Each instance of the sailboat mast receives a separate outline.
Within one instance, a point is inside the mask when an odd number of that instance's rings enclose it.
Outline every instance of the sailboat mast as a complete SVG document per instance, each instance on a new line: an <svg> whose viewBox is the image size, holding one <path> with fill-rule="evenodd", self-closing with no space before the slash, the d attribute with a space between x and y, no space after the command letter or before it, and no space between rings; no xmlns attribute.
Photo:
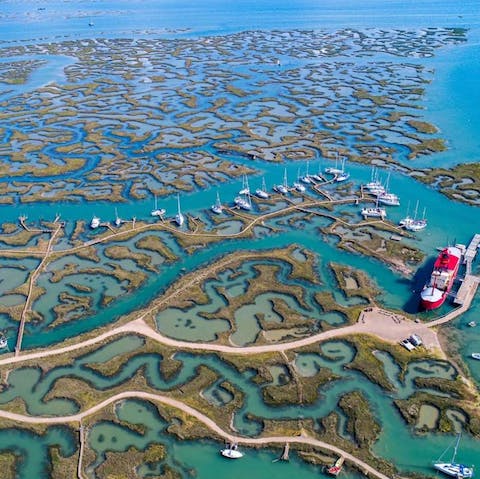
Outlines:
<svg viewBox="0 0 480 479"><path fill-rule="evenodd" d="M451 463L454 464L455 462L455 460L461 436L461 434L458 434L454 449L454 453L453 454Z"/></svg>
<svg viewBox="0 0 480 479"><path fill-rule="evenodd" d="M284 185L286 189L288 187L287 176L287 170L285 167L284 172Z"/></svg>
<svg viewBox="0 0 480 479"><path fill-rule="evenodd" d="M181 215L180 202L179 194L177 194L177 201L178 213L179 217Z"/></svg>

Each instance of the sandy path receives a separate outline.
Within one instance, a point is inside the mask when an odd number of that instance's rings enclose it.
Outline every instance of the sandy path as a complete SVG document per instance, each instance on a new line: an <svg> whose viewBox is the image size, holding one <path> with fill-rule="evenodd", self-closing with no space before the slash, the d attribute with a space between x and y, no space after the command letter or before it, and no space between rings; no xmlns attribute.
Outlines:
<svg viewBox="0 0 480 479"><path fill-rule="evenodd" d="M365 471L370 475L379 479L391 479L366 463L347 452L337 447L324 442L317 439L306 436L279 436L256 438L247 438L229 434L222 429L211 419L202 413L178 400L165 396L139 391L130 391L117 394L107 399L87 410L77 414L69 416L47 417L41 417L27 416L15 413L0 410L0 417L23 423L34 424L62 424L72 422L78 422L111 404L124 399L135 398L139 398L162 403L180 410L195 418L201 422L211 430L228 441L249 445L263 445L277 443L290 443L307 444L312 446L321 448L345 457L345 459L359 467Z"/></svg>

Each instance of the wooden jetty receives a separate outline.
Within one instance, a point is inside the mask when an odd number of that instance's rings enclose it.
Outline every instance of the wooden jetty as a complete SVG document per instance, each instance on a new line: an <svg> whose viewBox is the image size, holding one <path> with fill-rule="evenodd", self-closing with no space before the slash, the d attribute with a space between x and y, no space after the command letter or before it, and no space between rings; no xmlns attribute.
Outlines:
<svg viewBox="0 0 480 479"><path fill-rule="evenodd" d="M480 277L472 274L472 264L475 258L480 242L480 234L475 234L472 240L466 250L463 261L466 266L466 272L465 277L453 301L457 305L461 306L470 304L477 290L480 281Z"/></svg>

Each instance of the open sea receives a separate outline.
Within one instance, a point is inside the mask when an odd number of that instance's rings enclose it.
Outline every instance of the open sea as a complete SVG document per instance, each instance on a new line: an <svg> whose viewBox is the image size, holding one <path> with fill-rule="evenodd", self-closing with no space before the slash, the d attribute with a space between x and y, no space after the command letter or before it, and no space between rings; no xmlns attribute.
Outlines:
<svg viewBox="0 0 480 479"><path fill-rule="evenodd" d="M459 27L467 29L467 41L459 45L451 45L438 49L433 57L419 60L435 72L422 100L424 118L438 127L449 148L444 152L421 157L415 161L419 167L446 166L480 161L480 5L478 0L357 0L254 0L243 1L223 0L186 1L182 0L56 1L0 0L0 49L11 45L93 38L191 38L213 35L219 36L249 30L334 30L343 28L420 29L431 27ZM248 451L245 458L232 464L219 457L214 441L188 442L177 441L166 435L169 451L181 465L185 478L192 469L198 479L262 479L273 476L277 479L323 477L318 467L307 465L294 457L289 463L273 462L279 451ZM375 446L375 452L396 464L401 470L433 475L428 463L447 447L453 438L429 434L412 434L380 389L364 380L360 375L352 374L347 389L358 388L371 400L383 429L379 442ZM420 248L432 258L436 255L435 247L454 241L467 244L475 232L480 234L480 208L453 201L436 191L398 172L393 172L391 180L398 196L415 198L428 207L429 228L419 241ZM51 345L105 324L117 317L147 303L158 291L175 279L183 268L190 270L214 260L217 254L251 246L244 241L237 241L188 257L166 270L162 276L150 280L137 294L123 298L85 322L74 322L46 331L31 325L24 339L25 348ZM332 244L318 245L318 239L299 230L264 238L255 243L259 249L285 246L296 242L312 250L317 250L330 261L347 263L364 270L382 287L381 301L388 307L404 309L415 286L402 280L389 269L373 261L337 250ZM0 449L21 448L26 458L17 471L20 479L41 478L48 456L46 447L51 443L61 444L66 454L72 448L72 437L59 427L40 440L18 429L0 431ZM2 221L15 222L20 214L26 214L30 220L53 216L58 212L72 220L111 215L112 205L107 203L50 203L20 205L0 205ZM22 94L53 81L62 81L64 67L69 64L69 58L56 57L30 78L25 85L0 86L0 99ZM455 321L459 352L465 356L480 350L480 328L467 328L467 322L474 320L480 323L480 299L478 295L470 311ZM183 197L183 209L192 213L209 207L213 193L207 197L198 190ZM462 441L462 460L480 467L480 442L465 436ZM124 217L134 216L138 210L149 211L151 200L141 200L117 205ZM359 184L370 177L370 169L353 163L348 170ZM473 381L480 387L480 362L468 361ZM260 400L250 403L251 413L267 414ZM125 434L114 447L120 450L135 440ZM232 196L239 185L224 185L221 195ZM299 412L287 409L276 411L277 417L288 417ZM264 175L275 175L279 167L265 164ZM334 403L338 390L325 396L325 404ZM175 198L164 201L167 210L175 210ZM347 479L362 477L356 473L348 471L341 476ZM392 220L401 219L404 210L392 214ZM151 414L147 409L143 413L147 422ZM292 176L297 166L289 165Z"/></svg>

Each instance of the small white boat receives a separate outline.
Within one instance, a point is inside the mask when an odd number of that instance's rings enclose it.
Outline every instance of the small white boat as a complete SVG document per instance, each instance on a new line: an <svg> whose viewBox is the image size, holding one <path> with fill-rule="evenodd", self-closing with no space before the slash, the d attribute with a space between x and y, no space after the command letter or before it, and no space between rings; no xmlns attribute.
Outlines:
<svg viewBox="0 0 480 479"><path fill-rule="evenodd" d="M4 334L0 334L0 349L3 349L7 347L8 345L8 341Z"/></svg>
<svg viewBox="0 0 480 479"><path fill-rule="evenodd" d="M94 215L90 223L90 228L93 229L97 229L100 225L100 218L95 216Z"/></svg>
<svg viewBox="0 0 480 479"><path fill-rule="evenodd" d="M115 209L115 218L114 222L115 226L120 227L122 223L122 221L118 215L118 212L116 207Z"/></svg>
<svg viewBox="0 0 480 479"><path fill-rule="evenodd" d="M480 353L472 353L471 356L473 359L480 360Z"/></svg>
<svg viewBox="0 0 480 479"><path fill-rule="evenodd" d="M335 167L329 167L325 169L325 173L334 175L338 175L343 173L343 170L338 168L338 151L336 154L335 163Z"/></svg>
<svg viewBox="0 0 480 479"><path fill-rule="evenodd" d="M345 172L343 172L335 176L335 182L342 182L347 180L350 178L350 174Z"/></svg>
<svg viewBox="0 0 480 479"><path fill-rule="evenodd" d="M238 459L243 457L243 453L239 452L237 446L237 445L238 444L234 443L228 446L220 451L222 455L223 456L229 459Z"/></svg>
<svg viewBox="0 0 480 479"><path fill-rule="evenodd" d="M388 173L386 183L384 188L384 192L379 194L378 197L378 201L383 204L390 206L399 206L400 204L399 197L395 194L389 192L390 173Z"/></svg>
<svg viewBox="0 0 480 479"><path fill-rule="evenodd" d="M182 213L181 212L180 203L180 199L178 193L177 196L177 203L178 211L175 217L175 222L180 228L184 223L184 217Z"/></svg>
<svg viewBox="0 0 480 479"><path fill-rule="evenodd" d="M427 225L427 221L425 217L425 208L424 210L423 219L417 219L418 201L417 202L413 219L408 213L408 207L407 210L407 216L399 221L399 225L403 227L407 230L416 232L425 229Z"/></svg>
<svg viewBox="0 0 480 479"><path fill-rule="evenodd" d="M241 196L237 196L234 200L235 205L239 207L244 210L248 211L251 210L251 204L250 200L249 195L245 195L245 198Z"/></svg>
<svg viewBox="0 0 480 479"><path fill-rule="evenodd" d="M306 190L305 185L304 187L301 183L295 182L294 181L293 186L295 189L297 191L301 193L305 192Z"/></svg>
<svg viewBox="0 0 480 479"><path fill-rule="evenodd" d="M289 192L288 191L287 171L285 167L284 174L283 183L278 185L274 185L273 190L281 194L286 194Z"/></svg>
<svg viewBox="0 0 480 479"><path fill-rule="evenodd" d="M243 195L250 194L250 190L248 182L248 179L246 175L243 175L243 179L242 188L239 192L240 195Z"/></svg>
<svg viewBox="0 0 480 479"><path fill-rule="evenodd" d="M474 327L478 324L474 321L470 321L468 324L469 327Z"/></svg>
<svg viewBox="0 0 480 479"><path fill-rule="evenodd" d="M311 184L312 182L312 178L309 174L309 162L307 162L306 170L306 174L304 176L300 177L300 181L306 184Z"/></svg>
<svg viewBox="0 0 480 479"><path fill-rule="evenodd" d="M463 464L457 463L455 461L460 440L462 434L458 434L455 442L454 451L451 462L441 462L442 458L445 454L451 447L451 445L445 450L437 461L433 465L434 469L438 470L448 476L458 479L472 478L474 474L473 467L469 467Z"/></svg>
<svg viewBox="0 0 480 479"><path fill-rule="evenodd" d="M362 208L361 212L362 216L367 217L378 217L382 218L386 217L386 211L384 208L376 207L364 207L366 208Z"/></svg>
<svg viewBox="0 0 480 479"><path fill-rule="evenodd" d="M217 192L216 200L215 204L211 206L211 209L213 213L218 214L222 214L223 212L223 207L220 201L219 193Z"/></svg>
<svg viewBox="0 0 480 479"><path fill-rule="evenodd" d="M263 177L262 179L262 187L256 190L255 192L256 196L262 199L268 199L270 195L268 194L265 183L265 179Z"/></svg>
<svg viewBox="0 0 480 479"><path fill-rule="evenodd" d="M158 209L157 200L156 194L154 197L154 208L151 212L151 216L159 217L163 216L166 212L166 210L164 209Z"/></svg>

